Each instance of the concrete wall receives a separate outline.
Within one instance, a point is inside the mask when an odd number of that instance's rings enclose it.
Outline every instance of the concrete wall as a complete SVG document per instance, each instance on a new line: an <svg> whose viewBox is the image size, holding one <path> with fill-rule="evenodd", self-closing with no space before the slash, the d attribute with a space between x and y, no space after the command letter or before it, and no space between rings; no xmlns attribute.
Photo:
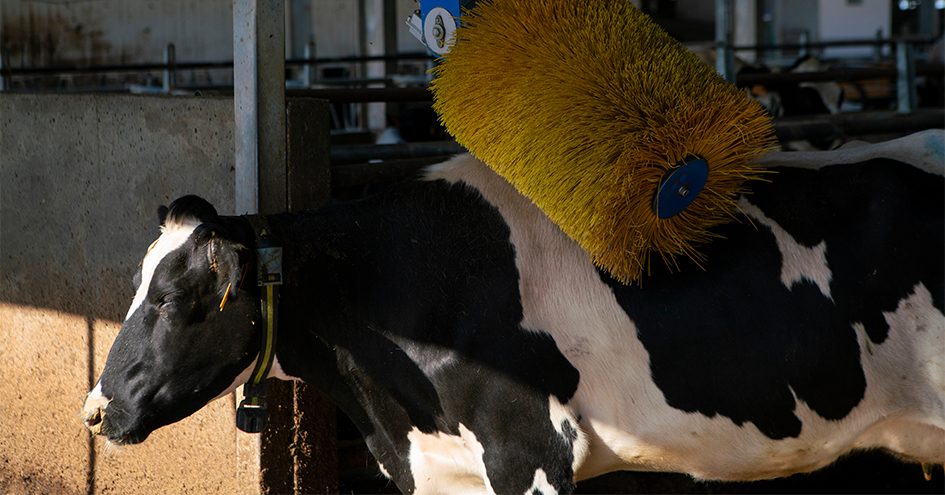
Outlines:
<svg viewBox="0 0 945 495"><path fill-rule="evenodd" d="M8 0L0 0L0 41L9 51L9 63L14 67L40 67L45 66L161 62L166 44L175 43L177 61L232 60L232 2L225 0L202 1L166 0L131 1L105 0L91 2Z"/></svg>
<svg viewBox="0 0 945 495"><path fill-rule="evenodd" d="M178 61L220 61L232 59L233 0L205 0L198 2L183 0L100 0L93 2L0 0L0 41L9 49L10 65L33 67L53 65L78 65L161 62L164 48L169 43L175 44ZM364 5L366 29L372 31L382 24L383 0L285 0L287 21L287 55L302 57L305 44L311 40L316 42L319 56L331 57L359 55L361 48L360 34L358 29L360 4ZM414 0L396 0L398 51L419 53L424 48L408 31L405 20L419 6ZM382 37L367 40L366 52L376 48L383 52Z"/></svg>
<svg viewBox="0 0 945 495"><path fill-rule="evenodd" d="M818 7L819 34L822 41L827 41L841 39L868 39L875 38L877 31L882 31L882 38L889 38L891 34L891 18L893 3L886 0L862 0L862 2L854 3L838 0L820 0ZM824 57L832 58L851 57L870 57L873 53L873 47L832 47L825 50Z"/></svg>
<svg viewBox="0 0 945 495"><path fill-rule="evenodd" d="M234 425L235 401L232 396L221 399L181 422L159 430L140 446L109 449L101 438L90 439L78 416L85 395L100 372L133 294L132 275L148 246L158 236L156 208L183 194L196 193L212 201L222 214L233 213L234 175L232 164L234 145L233 104L231 99L176 99L152 97L78 95L69 96L0 94L0 367L4 374L0 391L0 493L255 493L259 491L259 437L238 432Z"/></svg>

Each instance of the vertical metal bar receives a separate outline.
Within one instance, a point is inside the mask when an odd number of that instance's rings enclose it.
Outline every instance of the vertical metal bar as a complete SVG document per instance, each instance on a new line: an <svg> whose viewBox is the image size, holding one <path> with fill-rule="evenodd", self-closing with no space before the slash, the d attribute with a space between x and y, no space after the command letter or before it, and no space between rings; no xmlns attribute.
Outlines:
<svg viewBox="0 0 945 495"><path fill-rule="evenodd" d="M799 34L799 44L801 47L798 54L798 58L802 58L809 55L809 37L808 30L804 29Z"/></svg>
<svg viewBox="0 0 945 495"><path fill-rule="evenodd" d="M883 29L878 29L875 36L876 42L874 46L873 55L874 61L880 61L882 57L883 45Z"/></svg>
<svg viewBox="0 0 945 495"><path fill-rule="evenodd" d="M401 22L397 16L397 0L384 0L383 5L384 52L385 55L392 56L397 54L397 28ZM386 60L385 67L385 78L389 79L397 73L398 65L397 60Z"/></svg>
<svg viewBox="0 0 945 495"><path fill-rule="evenodd" d="M0 91L9 91L10 87L10 83L9 78L3 74L3 70L7 69L9 66L8 53L5 45L0 40Z"/></svg>
<svg viewBox="0 0 945 495"><path fill-rule="evenodd" d="M915 110L917 99L917 92L915 76L914 49L911 43L906 40L901 39L897 41L896 52L897 80L897 97L898 101L897 112L901 114L907 114Z"/></svg>
<svg viewBox="0 0 945 495"><path fill-rule="evenodd" d="M935 36L935 27L937 15L933 0L926 0L918 4L918 34L929 37L929 39L933 39Z"/></svg>
<svg viewBox="0 0 945 495"><path fill-rule="evenodd" d="M235 166L235 206L237 214L254 214L258 212L257 124L258 120L256 96L257 92L257 68L258 56L256 44L257 37L256 0L234 0L234 96L236 135Z"/></svg>
<svg viewBox="0 0 945 495"><path fill-rule="evenodd" d="M286 202L285 169L286 144L285 123L285 69L284 2L280 0L234 0L234 94L235 120L237 129L235 171L237 213L272 213L284 211Z"/></svg>
<svg viewBox="0 0 945 495"><path fill-rule="evenodd" d="M732 48L732 0L715 0L716 44L716 69L729 83L735 83L734 55Z"/></svg>
<svg viewBox="0 0 945 495"><path fill-rule="evenodd" d="M285 70L285 15L284 0L257 0L257 44L258 56L257 95L258 113L257 130L258 140L257 155L259 175L259 212L264 214L284 212L287 206L286 193L286 141Z"/></svg>
<svg viewBox="0 0 945 495"><path fill-rule="evenodd" d="M367 25L366 0L357 0L358 38L358 55L365 58L368 54L367 45ZM367 130L368 126L368 103L357 103L358 113L358 130ZM358 77L364 80L368 78L367 64L364 60L358 63Z"/></svg>
<svg viewBox="0 0 945 495"><path fill-rule="evenodd" d="M315 79L316 70L315 66L316 50L316 46L314 41L309 41L305 47L304 57L308 62L303 65L303 79L306 87L310 88L314 86L316 78Z"/></svg>
<svg viewBox="0 0 945 495"><path fill-rule="evenodd" d="M164 51L164 62L166 66L163 71L163 90L166 94L176 88L176 61L175 48L174 44L168 44Z"/></svg>

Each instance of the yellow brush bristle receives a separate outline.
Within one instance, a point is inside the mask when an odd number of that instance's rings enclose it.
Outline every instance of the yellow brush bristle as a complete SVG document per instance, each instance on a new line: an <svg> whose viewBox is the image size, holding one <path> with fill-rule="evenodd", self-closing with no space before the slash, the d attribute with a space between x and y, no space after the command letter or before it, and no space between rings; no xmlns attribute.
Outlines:
<svg viewBox="0 0 945 495"><path fill-rule="evenodd" d="M762 107L732 86L625 0L572 1L568 0L481 0L471 12L464 14L454 45L433 73L434 106L446 128L463 146L499 173L539 207L590 255L593 262L625 283L639 279L655 252L673 267L676 255L702 260L695 247L712 239L711 227L729 221L744 181L759 178L763 171L749 163L775 146L772 126ZM686 210L663 221L653 213L653 196L664 174L689 154L706 158L710 171L704 190Z"/></svg>

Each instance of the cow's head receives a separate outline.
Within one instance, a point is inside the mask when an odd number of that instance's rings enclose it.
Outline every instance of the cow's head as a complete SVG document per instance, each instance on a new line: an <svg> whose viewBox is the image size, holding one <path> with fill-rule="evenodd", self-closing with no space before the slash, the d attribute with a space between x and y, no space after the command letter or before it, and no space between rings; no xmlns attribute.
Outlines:
<svg viewBox="0 0 945 495"><path fill-rule="evenodd" d="M178 199L161 212L161 236L150 247L135 278L136 293L119 334L113 344L98 383L86 400L82 416L90 430L120 444L139 443L159 427L181 420L212 400L232 390L241 374L246 374L259 352L259 340L253 326L259 311L256 296L245 290L256 285L250 282L239 288L249 253L233 236L234 225L221 219L209 203L193 195Z"/></svg>

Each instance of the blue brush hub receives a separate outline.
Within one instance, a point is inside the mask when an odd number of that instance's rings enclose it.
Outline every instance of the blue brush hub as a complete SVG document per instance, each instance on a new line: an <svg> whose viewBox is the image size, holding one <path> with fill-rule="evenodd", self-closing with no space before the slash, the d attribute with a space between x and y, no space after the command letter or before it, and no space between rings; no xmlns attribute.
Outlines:
<svg viewBox="0 0 945 495"><path fill-rule="evenodd" d="M707 160L697 156L687 156L678 166L668 171L661 182L654 199L654 211L659 219L668 219L685 210L699 195L706 183L709 170Z"/></svg>

